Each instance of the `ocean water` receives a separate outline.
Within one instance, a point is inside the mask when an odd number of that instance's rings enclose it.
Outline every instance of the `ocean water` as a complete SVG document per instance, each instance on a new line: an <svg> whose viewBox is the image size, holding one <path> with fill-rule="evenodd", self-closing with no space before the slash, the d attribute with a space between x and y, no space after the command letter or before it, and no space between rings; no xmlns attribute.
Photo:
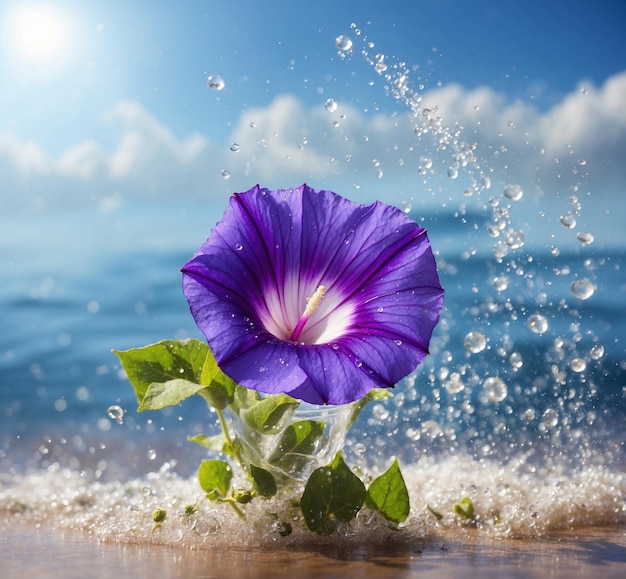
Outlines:
<svg viewBox="0 0 626 579"><path fill-rule="evenodd" d="M339 529L343 541L413 540L468 525L454 513L454 505L468 496L479 515L471 524L493 536L537 536L553 530L625 522L626 466L624 453L626 414L626 262L622 240L604 238L601 221L588 230L572 224L573 217L584 225L585 205L576 196L534 197L501 174L495 186L469 160L470 189L436 203L398 197L397 204L428 229L446 294L444 314L431 342L431 354L419 370L397 386L391 399L370 405L347 437L346 460L352 466L374 474L385 468L391 456L398 456L411 494L412 512L402 529L392 531L365 509L353 524ZM218 433L217 420L198 399L160 413L137 413L135 397L111 350L137 347L168 338L199 337L180 289L180 269L203 240L224 209L227 200L184 200L128 202L117 208L96 207L3 218L1 230L0 293L0 516L87 530L99 539L204 545L322 542L296 525L292 537L281 538L267 513L285 509L273 501L251 505L246 523L204 498L193 473L207 452L186 440L188 435ZM423 122L424 112L405 78L395 94ZM459 157L459 144L449 138L452 133L438 123L427 128ZM151 515L156 508L166 508L171 515L156 533ZM433 144L416 130L416 145L431 155ZM192 518L184 514L184 505L197 503L200 509ZM110 409L116 405L124 409L121 419Z"/></svg>

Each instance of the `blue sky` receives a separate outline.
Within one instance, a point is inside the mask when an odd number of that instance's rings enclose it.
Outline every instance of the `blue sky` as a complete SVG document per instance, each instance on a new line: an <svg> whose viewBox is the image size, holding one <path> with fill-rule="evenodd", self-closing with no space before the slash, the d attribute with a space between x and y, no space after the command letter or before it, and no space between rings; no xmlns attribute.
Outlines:
<svg viewBox="0 0 626 579"><path fill-rule="evenodd" d="M409 82L445 114L446 122L459 123L487 154L485 162L531 188L558 193L581 186L616 196L625 171L621 160L626 142L626 121L621 111L626 83L625 3L619 0L583 1L442 1L254 2L185 1L178 3L53 0L34 2L5 0L0 7L0 177L4 183L0 198L6 209L46 210L97 198L108 208L129 197L149 199L172 196L219 197L261 181L271 186L287 186L283 180L313 181L320 186L347 186L358 199L389 195L391 202L422 184L405 180L407 167L419 163L411 135L397 132L411 123L408 109L385 93L385 82L361 56L361 49L384 54L389 65L403 61L410 70ZM355 45L346 58L339 58L334 39L341 34L350 35ZM206 88L209 74L221 74L227 84L221 92ZM339 109L331 116L322 108L329 97L338 101ZM376 179L375 161L385 168L385 180ZM566 173L576 177L563 182L564 158L568 159ZM236 140L242 147L235 156L228 149ZM37 24L32 14L45 14L44 25ZM589 176L581 182L580 160ZM507 162L493 152L506 149ZM332 135L331 120L340 128Z"/></svg>
<svg viewBox="0 0 626 579"><path fill-rule="evenodd" d="M53 151L100 132L98 117L122 99L136 99L182 137L194 131L225 136L224 120L246 107L267 105L276 94L291 92L308 104L319 102L318 87L333 93L335 98L359 101L355 93L367 84L351 76L369 76L365 66L355 53L349 68L337 59L333 41L340 33L351 33L350 24L355 21L382 52L420 67L420 75L429 83L459 83L468 88L485 85L514 98L532 99L542 108L553 104L584 79L600 85L607 77L626 69L626 3L616 0L501 2L418 1L297 3L281 0L265 3L255 2L185 1L177 4L142 1L79 2L75 1L13 2L3 1L2 20L10 28L12 14L18 6L48 6L57 11L66 29L66 40L61 57L52 62L30 61L17 53L10 37L2 46L1 129L43 143ZM208 94L204 82L210 73L221 73L227 82L220 106L214 106L214 95Z"/></svg>

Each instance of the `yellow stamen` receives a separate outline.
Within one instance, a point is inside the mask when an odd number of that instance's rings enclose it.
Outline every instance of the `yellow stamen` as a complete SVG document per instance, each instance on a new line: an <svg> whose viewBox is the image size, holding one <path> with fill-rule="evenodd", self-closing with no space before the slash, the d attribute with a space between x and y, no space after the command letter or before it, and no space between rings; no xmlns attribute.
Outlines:
<svg viewBox="0 0 626 579"><path fill-rule="evenodd" d="M315 311L318 308L326 290L326 286L320 285L309 299L307 297L307 303L304 312L301 317L296 326L291 334L290 339L293 341L297 341L300 334L309 318Z"/></svg>

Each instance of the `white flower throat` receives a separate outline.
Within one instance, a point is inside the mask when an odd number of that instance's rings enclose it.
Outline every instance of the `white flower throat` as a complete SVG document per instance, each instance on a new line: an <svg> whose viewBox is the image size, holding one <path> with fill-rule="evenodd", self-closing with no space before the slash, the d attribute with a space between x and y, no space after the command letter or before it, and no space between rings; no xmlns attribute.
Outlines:
<svg viewBox="0 0 626 579"><path fill-rule="evenodd" d="M300 319L291 333L290 340L297 341L305 325L310 317L316 310L319 306L326 291L326 286L320 284L311 297L307 299L306 307Z"/></svg>

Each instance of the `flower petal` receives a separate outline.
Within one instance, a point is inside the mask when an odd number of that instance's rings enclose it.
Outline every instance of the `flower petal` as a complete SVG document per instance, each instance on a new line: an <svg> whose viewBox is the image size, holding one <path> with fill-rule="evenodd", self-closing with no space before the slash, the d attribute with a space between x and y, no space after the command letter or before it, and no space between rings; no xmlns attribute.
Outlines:
<svg viewBox="0 0 626 579"><path fill-rule="evenodd" d="M264 392L285 392L312 403L342 404L359 398L375 387L390 387L416 368L428 352L428 343L441 311L443 295L426 231L397 209L377 202L369 206L355 204L329 191L316 191L305 185L296 189L271 191L257 187L232 197L226 213L193 259L183 267L183 289L196 322L205 335L221 369L242 385ZM318 308L308 317L302 318L308 300L322 285L326 288ZM305 324L295 343L290 339L295 326Z"/></svg>

